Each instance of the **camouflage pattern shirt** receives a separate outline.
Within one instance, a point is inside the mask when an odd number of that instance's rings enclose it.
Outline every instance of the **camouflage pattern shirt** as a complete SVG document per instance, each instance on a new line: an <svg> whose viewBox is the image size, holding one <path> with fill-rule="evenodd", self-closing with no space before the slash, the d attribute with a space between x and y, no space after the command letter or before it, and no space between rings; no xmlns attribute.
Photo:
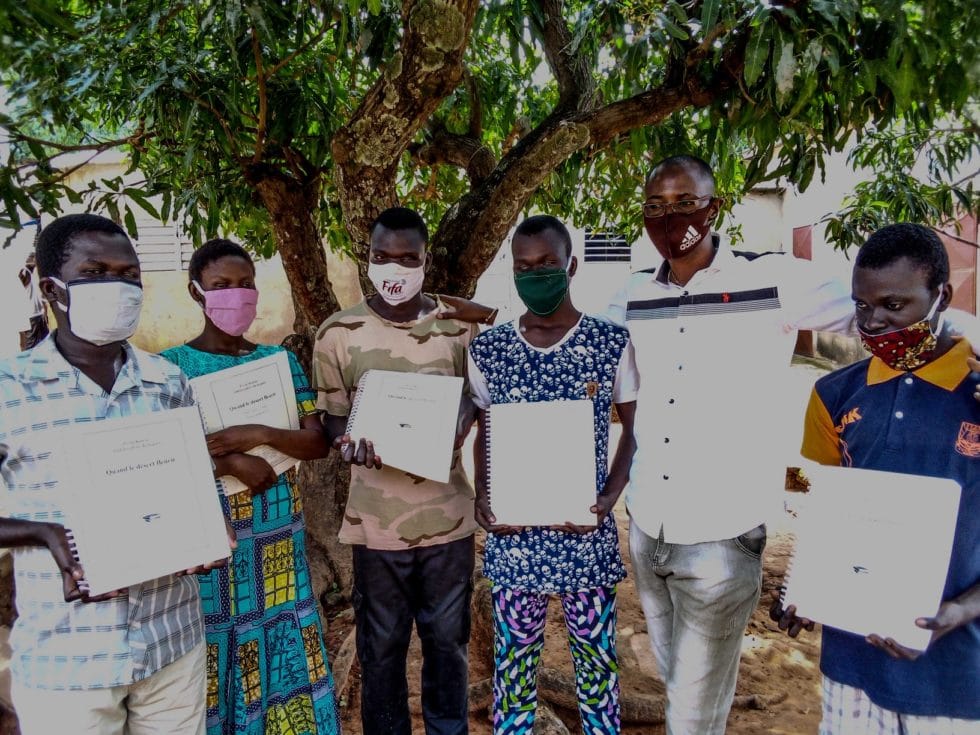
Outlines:
<svg viewBox="0 0 980 735"><path fill-rule="evenodd" d="M347 417L361 376L371 369L455 376L465 376L468 346L478 330L477 326L450 319L437 319L434 312L414 322L397 323L383 319L363 301L352 308L335 313L322 324L317 333L313 358L313 381L318 394L317 407L331 416ZM381 470L352 466L350 490L339 538L344 543L365 545L371 549L394 550L442 544L470 536L475 530L473 488L463 469L458 449L454 453L449 483L442 483L407 474L400 470L386 466Z"/></svg>

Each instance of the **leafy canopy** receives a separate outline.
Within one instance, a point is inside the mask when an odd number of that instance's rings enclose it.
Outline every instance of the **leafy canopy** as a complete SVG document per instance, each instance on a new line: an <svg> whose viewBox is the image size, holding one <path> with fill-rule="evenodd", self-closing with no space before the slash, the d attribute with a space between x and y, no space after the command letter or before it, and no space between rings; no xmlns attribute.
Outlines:
<svg viewBox="0 0 980 735"><path fill-rule="evenodd" d="M17 227L22 214L55 213L61 196L103 208L134 229L133 205L165 220L180 217L198 241L223 229L235 232L261 254L273 252L283 238L256 193L257 182L276 176L303 190L318 231L334 249L357 249L350 225L363 208L338 189L331 140L375 94L410 93L412 78L400 82L406 30L426 23L441 41L411 51L433 66L456 40L465 43L462 81L426 120L416 120L412 145L377 151L397 163L392 195L436 222L450 223L455 203L478 192L480 207L501 206L513 160L533 153L554 124L585 125L589 138L547 162L500 217L534 206L591 226L606 226L637 235L639 186L653 158L685 150L712 162L723 194L736 198L751 185L776 177L805 190L829 154L856 136L861 142L854 161L886 173L856 191L846 210L832 218L830 232L842 246L859 241L866 229L888 219L948 217L956 204L975 210L977 202L971 182L949 182L950 173L977 150L975 111L980 23L974 0L703 0L497 1L480 3L470 31L453 14L467 2L365 0L110 0L25 0L0 17L0 81L9 93L1 124L13 145L0 173L1 225ZM82 193L69 187L57 156L70 152L73 165L107 148L122 148L144 179L137 185L104 179ZM368 118L355 121L353 136L386 126L385 97ZM931 157L925 184L907 175L923 155ZM487 257L463 243L456 259Z"/></svg>

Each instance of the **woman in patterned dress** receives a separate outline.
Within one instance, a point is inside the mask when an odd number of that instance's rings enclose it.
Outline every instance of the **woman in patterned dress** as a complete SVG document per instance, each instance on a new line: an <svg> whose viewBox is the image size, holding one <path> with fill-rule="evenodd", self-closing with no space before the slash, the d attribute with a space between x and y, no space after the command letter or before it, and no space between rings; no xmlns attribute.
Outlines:
<svg viewBox="0 0 980 735"><path fill-rule="evenodd" d="M208 446L220 475L231 474L243 482L250 490L221 498L223 509L237 533L238 546L228 567L201 577L201 596L205 616L208 658L207 735L334 735L340 731L333 681L327 658L305 550L305 530L300 497L290 472L277 475L265 460L244 453L257 445L268 444L296 458L307 460L325 456L328 450L315 409L315 395L295 356L287 351L300 419L300 430L281 430L258 425L232 427L208 436ZM191 378L247 363L283 351L283 347L253 344L242 336L254 318L257 295L254 266L245 249L229 240L210 240L195 252L189 265L190 295L204 309L205 323L202 333L186 344L162 352Z"/></svg>

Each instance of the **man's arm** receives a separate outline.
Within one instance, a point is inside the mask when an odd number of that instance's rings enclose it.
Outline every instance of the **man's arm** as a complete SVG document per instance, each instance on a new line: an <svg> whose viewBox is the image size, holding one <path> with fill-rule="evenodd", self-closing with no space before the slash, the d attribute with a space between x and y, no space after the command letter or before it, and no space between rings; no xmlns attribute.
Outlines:
<svg viewBox="0 0 980 735"><path fill-rule="evenodd" d="M597 515L597 525L600 525L615 505L628 481L630 469L636 448L636 443L634 433L634 422L636 406L636 401L615 404L622 430L615 455L603 489L598 498L596 504L589 509Z"/></svg>
<svg viewBox="0 0 980 735"><path fill-rule="evenodd" d="M84 577L84 571L71 552L65 528L58 524L7 518L0 518L0 547L9 548L43 547L49 550L63 577L63 593L66 602L76 601L93 602L105 600L125 594L127 590L120 590L93 597L89 596L79 588L78 584Z"/></svg>
<svg viewBox="0 0 980 735"><path fill-rule="evenodd" d="M963 594L954 599L943 602L935 616L917 618L915 622L918 627L934 631L928 644L930 645L950 632L980 617L980 583L977 583ZM882 650L897 660L916 660L923 652L900 645L893 639L873 634L866 637L866 641L871 645Z"/></svg>
<svg viewBox="0 0 980 735"><path fill-rule="evenodd" d="M493 325L497 315L498 309L485 306L473 301L458 297L439 294L438 299L445 307L436 314L438 319L454 319L469 323L489 325Z"/></svg>

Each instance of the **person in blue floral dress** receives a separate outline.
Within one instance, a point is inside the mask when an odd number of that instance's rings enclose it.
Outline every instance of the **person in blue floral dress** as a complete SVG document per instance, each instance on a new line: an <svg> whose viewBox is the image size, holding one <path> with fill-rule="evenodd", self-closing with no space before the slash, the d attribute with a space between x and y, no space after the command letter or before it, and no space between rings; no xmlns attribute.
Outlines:
<svg viewBox="0 0 980 735"><path fill-rule="evenodd" d="M633 422L638 377L627 330L576 311L567 289L577 266L567 228L554 217L542 215L526 219L516 230L512 243L515 286L528 310L517 320L481 333L471 344L469 377L475 401L482 413L476 444L476 519L487 531L483 571L492 582L495 646L493 721L495 735L524 735L532 732L537 701L536 676L542 649L549 596L560 597L575 669L578 701L584 732L590 735L619 733L620 728L618 667L615 648L616 586L625 576L612 508L625 486L634 449ZM492 404L587 399L593 401L596 456L596 527L513 528L497 526L488 500L485 467L485 414ZM614 403L624 429L608 476L606 470L609 424ZM561 442L560 434L542 440Z"/></svg>
<svg viewBox="0 0 980 735"><path fill-rule="evenodd" d="M278 475L265 460L244 452L264 443L304 461L325 456L328 450L315 409L315 394L295 355L287 351L300 419L300 430L283 430L257 425L235 426L209 435L207 443L219 475L237 476L250 490L221 498L224 512L237 533L238 545L228 566L200 579L207 643L207 735L336 735L340 729L332 675L328 662L305 549L305 528L300 497L291 472ZM257 298L254 266L246 251L236 243L221 239L207 242L193 254L189 268L191 297L205 310L204 332L186 344L163 351L162 355L179 366L190 379L283 352L283 347L253 344L242 336L255 317Z"/></svg>

